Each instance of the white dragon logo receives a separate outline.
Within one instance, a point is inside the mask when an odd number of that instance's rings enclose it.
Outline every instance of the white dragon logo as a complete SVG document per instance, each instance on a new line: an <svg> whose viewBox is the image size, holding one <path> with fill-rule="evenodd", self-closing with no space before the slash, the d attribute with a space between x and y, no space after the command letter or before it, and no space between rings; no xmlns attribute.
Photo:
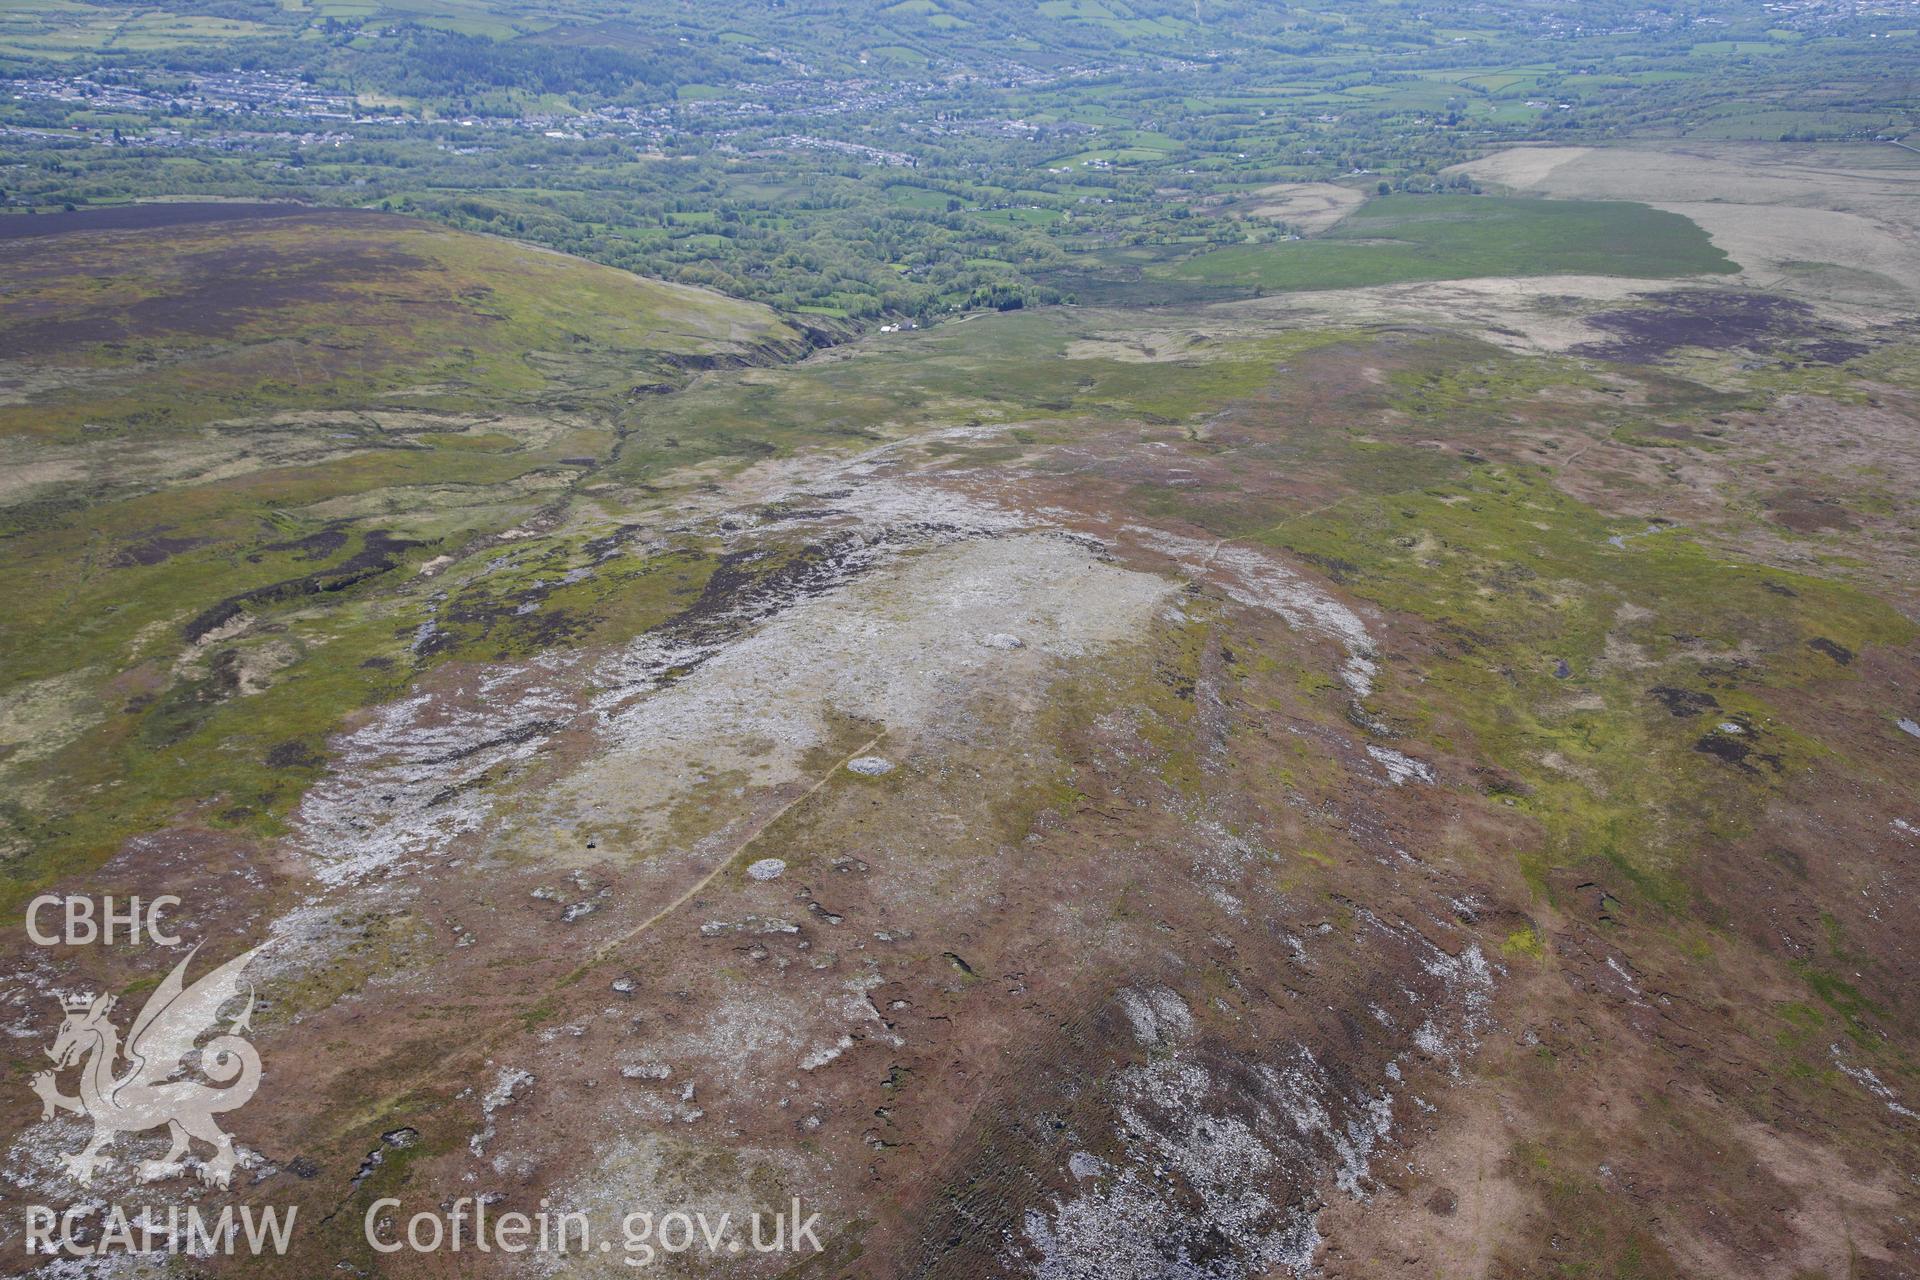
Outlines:
<svg viewBox="0 0 1920 1280"><path fill-rule="evenodd" d="M139 1161L136 1174L143 1183L183 1174L192 1138L211 1145L215 1154L198 1169L203 1183L228 1189L237 1160L232 1138L213 1122L215 1115L237 1109L252 1098L262 1077L259 1053L240 1033L248 1030L255 998L247 983L246 1004L227 1030L199 1049L199 1071L222 1088L180 1078L198 1038L217 1024L220 1007L241 994L241 972L262 948L246 952L186 988L182 978L197 946L163 980L132 1023L124 1050L125 1071L116 1066L123 1055L118 1029L107 1017L118 1001L112 995L64 997L62 1004L67 1015L48 1054L57 1067L34 1075L32 1088L42 1101L43 1121L61 1110L92 1118L95 1129L85 1149L60 1158L80 1185L89 1185L96 1170L113 1162L100 1153L120 1136L167 1125L172 1145L164 1159ZM79 1097L59 1093L57 1073L80 1062Z"/></svg>

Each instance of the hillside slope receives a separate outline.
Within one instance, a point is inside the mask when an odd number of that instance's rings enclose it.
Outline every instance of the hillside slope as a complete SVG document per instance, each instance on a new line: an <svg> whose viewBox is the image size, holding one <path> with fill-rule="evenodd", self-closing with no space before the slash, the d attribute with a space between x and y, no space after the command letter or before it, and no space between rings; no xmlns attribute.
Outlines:
<svg viewBox="0 0 1920 1280"><path fill-rule="evenodd" d="M1862 308L1767 291L1745 274L1412 280L1203 306L994 312L802 354L802 339L767 312L416 224L282 217L150 238L0 242L24 307L7 322L45 348L10 365L13 476L0 715L9 889L182 897L180 947L3 948L0 1023L18 1048L0 1105L0 1177L13 1204L297 1205L300 1225L286 1257L195 1262L218 1276L630 1275L629 1213L817 1211L824 1254L647 1255L662 1274L820 1277L1746 1277L1892 1280L1916 1275L1920 1038L1911 904L1920 888L1920 384L1914 308ZM66 1162L88 1131L27 1088L68 990L141 997L195 943L207 965L261 945L251 1034L269 1074L231 1124L247 1161L231 1192L137 1175L165 1139L135 1137L83 1188ZM408 1219L472 1197L492 1213L580 1212L605 1253L382 1252ZM16 1219L0 1216L0 1252L22 1253Z"/></svg>

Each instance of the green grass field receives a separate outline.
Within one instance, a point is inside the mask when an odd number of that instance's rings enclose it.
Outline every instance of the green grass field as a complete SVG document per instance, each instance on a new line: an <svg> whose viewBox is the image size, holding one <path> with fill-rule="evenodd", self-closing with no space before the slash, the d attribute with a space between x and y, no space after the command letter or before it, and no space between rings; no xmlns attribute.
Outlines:
<svg viewBox="0 0 1920 1280"><path fill-rule="evenodd" d="M1547 201L1517 198L1392 196L1372 201L1320 239L1218 249L1156 270L1155 274L1214 285L1240 285L1280 291L1349 288L1414 281L1559 274L1588 274L1656 278L1735 272L1739 268L1688 218L1630 202Z"/></svg>
<svg viewBox="0 0 1920 1280"><path fill-rule="evenodd" d="M0 6L0 58L40 58L61 60L106 52L132 52L200 46L271 35L273 29L255 22L236 18L108 8L65 0L49 0L29 6L15 5Z"/></svg>

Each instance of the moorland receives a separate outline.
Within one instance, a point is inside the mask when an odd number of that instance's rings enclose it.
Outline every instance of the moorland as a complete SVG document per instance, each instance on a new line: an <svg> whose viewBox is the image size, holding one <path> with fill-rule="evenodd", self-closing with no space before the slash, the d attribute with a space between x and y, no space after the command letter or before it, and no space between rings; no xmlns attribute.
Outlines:
<svg viewBox="0 0 1920 1280"><path fill-rule="evenodd" d="M0 1171L9 1203L297 1204L301 1226L285 1258L192 1261L216 1275L617 1275L622 1255L384 1254L365 1235L382 1202L581 1211L611 1240L630 1208L818 1209L823 1254L660 1257L673 1274L980 1277L1903 1277L1916 1275L1920 685L1920 155L1910 149L1912 16L1816 5L1317 7L1064 0L679 6L183 2L161 11L40 2L0 17L0 549L0 887L13 914L40 892L182 897L181 947L48 949L0 936L9 1054ZM231 1119L244 1166L230 1189L137 1178L164 1138L131 1138L84 1187L66 1162L87 1128L33 1096L63 991L141 996L194 944L223 959L256 945L261 1092ZM0 1214L0 1256L23 1257L20 1221Z"/></svg>

